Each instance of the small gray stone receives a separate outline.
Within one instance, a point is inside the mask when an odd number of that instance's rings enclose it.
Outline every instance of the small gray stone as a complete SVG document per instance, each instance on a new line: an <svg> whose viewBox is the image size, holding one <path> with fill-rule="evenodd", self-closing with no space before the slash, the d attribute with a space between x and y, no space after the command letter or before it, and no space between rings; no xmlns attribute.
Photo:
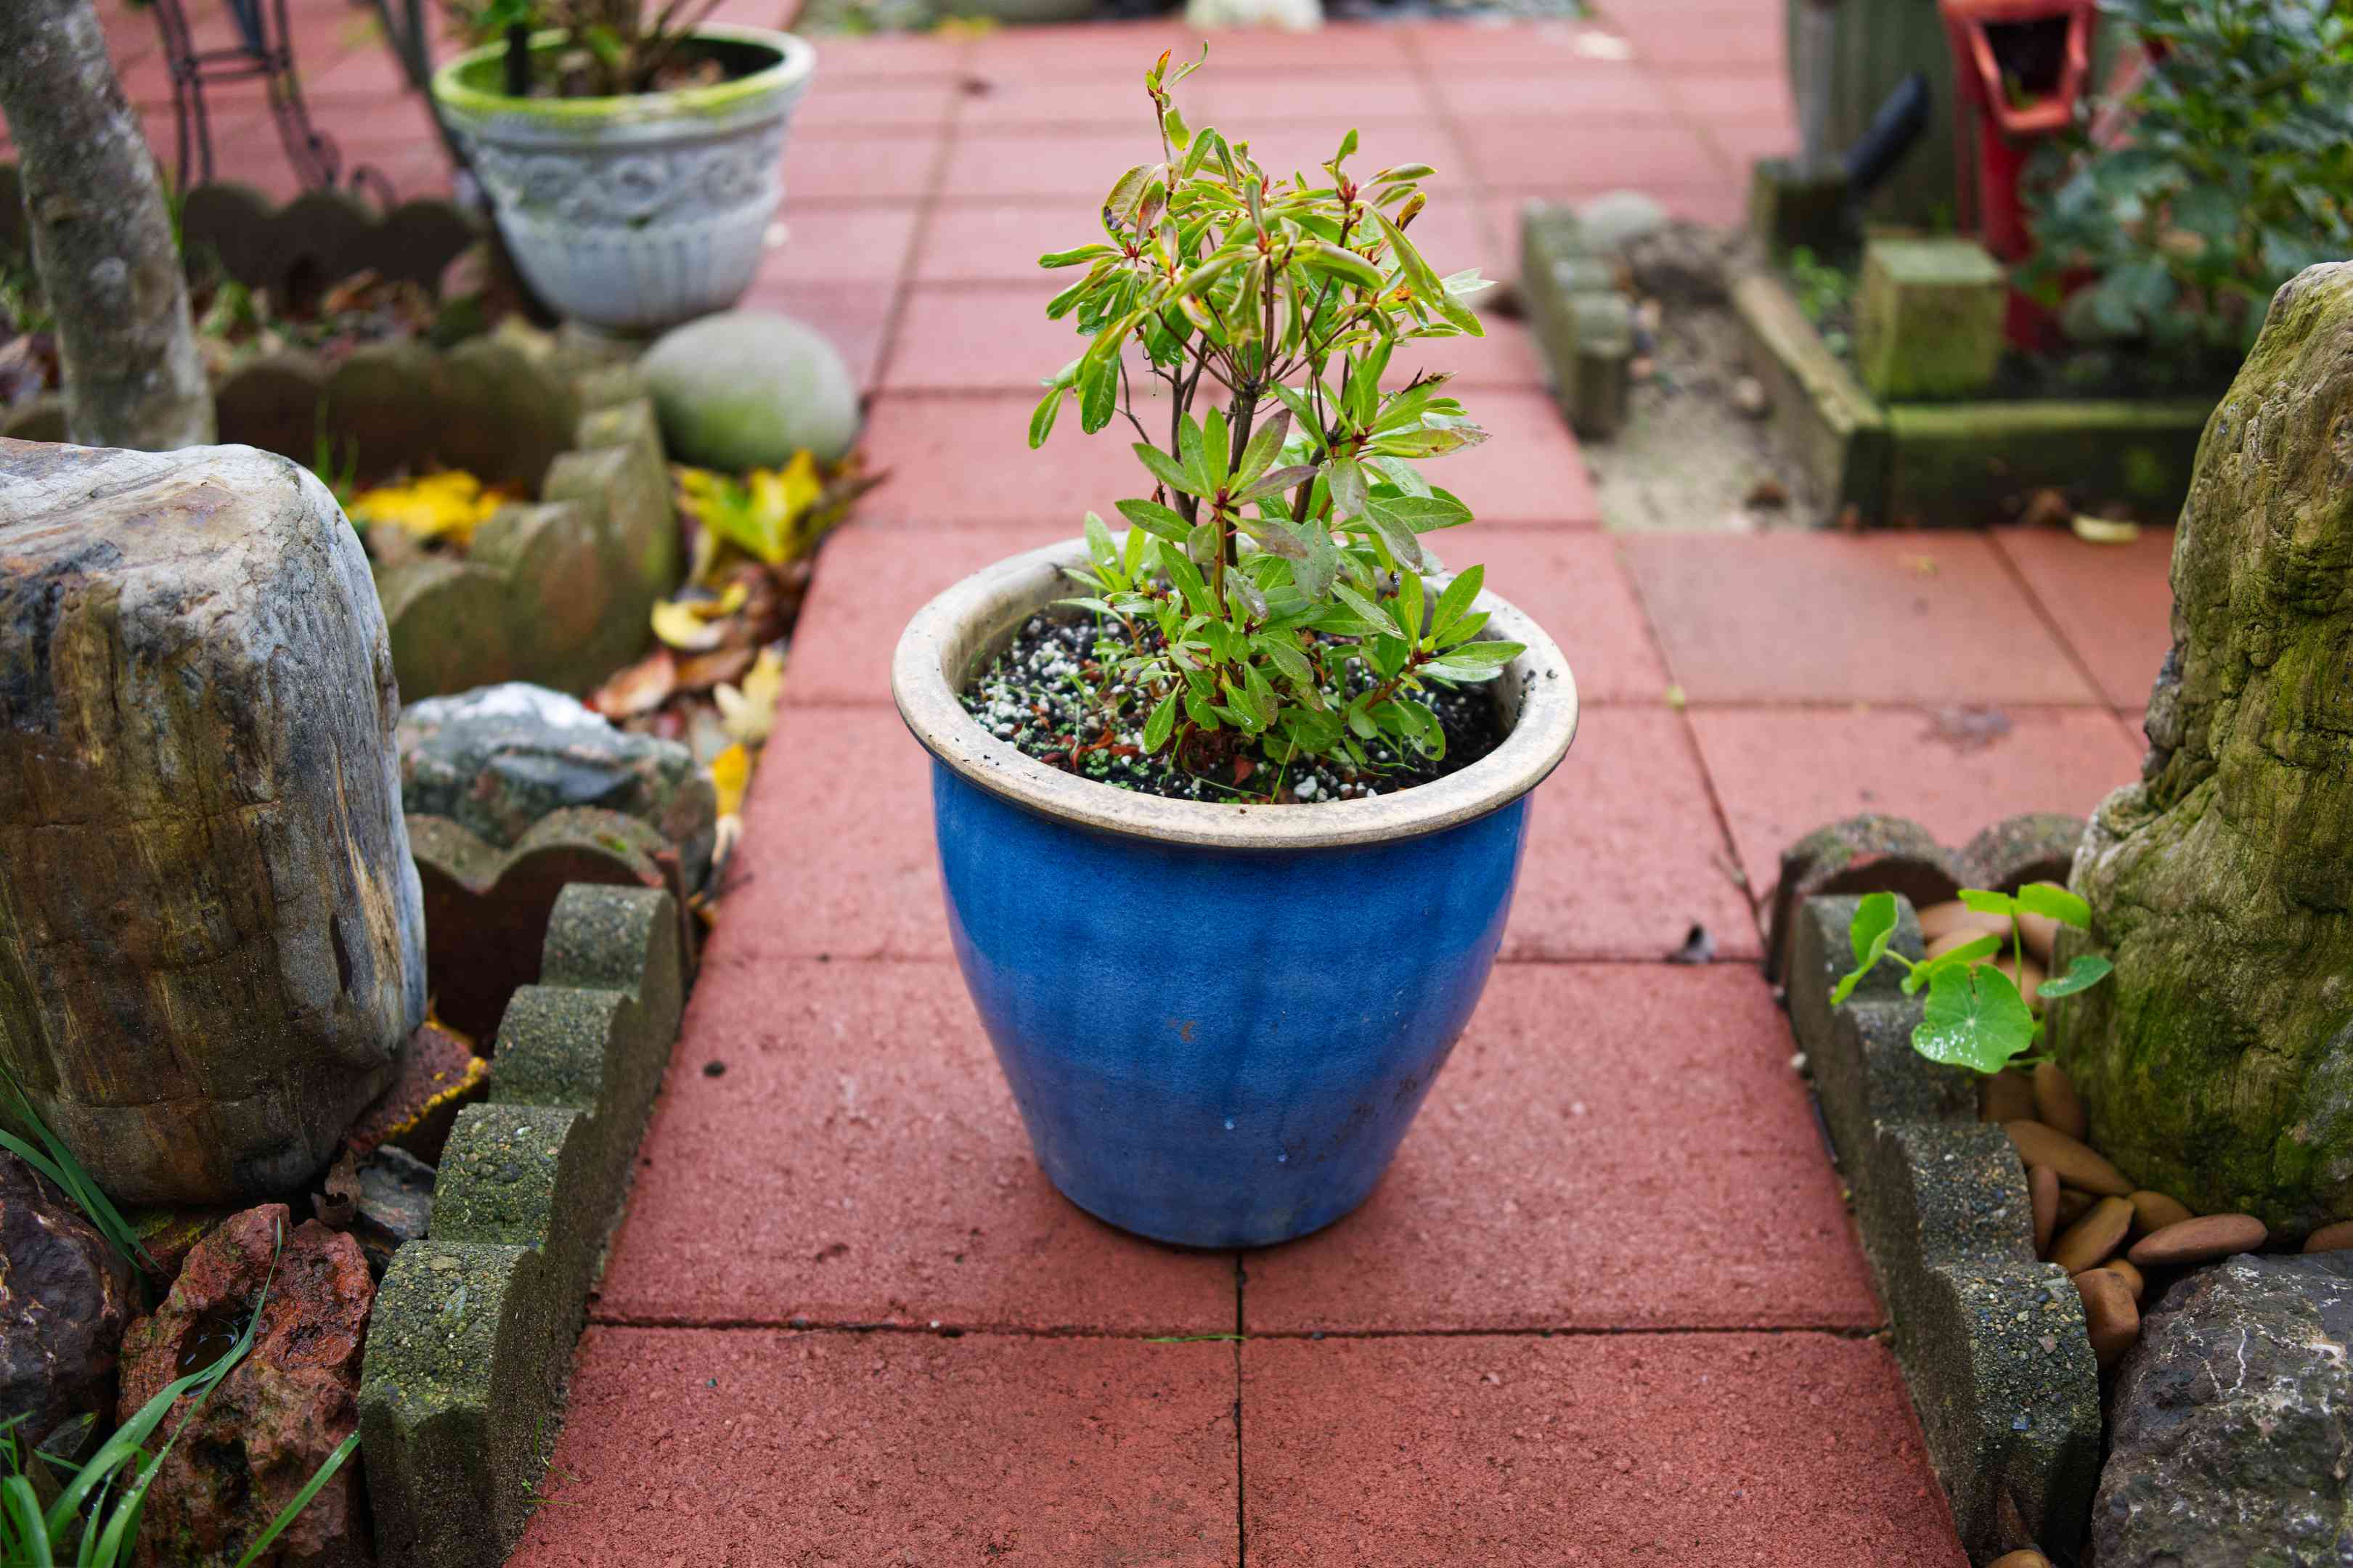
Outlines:
<svg viewBox="0 0 2353 1568"><path fill-rule="evenodd" d="M2125 1361L2115 1394L2110 1453L2095 1506L2093 1531L2099 1568L2240 1568L2248 1563L2353 1565L2347 1411L2353 1402L2353 1253L2293 1257L2238 1255L2177 1282L2145 1321L2141 1340Z"/></svg>
<svg viewBox="0 0 2353 1568"><path fill-rule="evenodd" d="M405 812L448 818L493 847L511 849L543 818L558 810L591 806L637 817L678 847L684 884L698 888L708 870L715 835L716 796L712 782L682 744L619 730L578 701L551 689L512 682L412 704L403 712L396 731Z"/></svg>
<svg viewBox="0 0 2353 1568"><path fill-rule="evenodd" d="M1579 205L1577 215L1588 244L1597 251L1620 250L1631 241L1662 229L1670 220L1664 205L1643 192L1618 189L1594 197Z"/></svg>
<svg viewBox="0 0 2353 1568"><path fill-rule="evenodd" d="M779 314L728 310L676 328L657 342L639 363L639 371L652 393L666 445L678 460L729 470L784 467L798 450L808 449L821 464L840 459L856 437L860 420L857 387L837 349L817 330Z"/></svg>

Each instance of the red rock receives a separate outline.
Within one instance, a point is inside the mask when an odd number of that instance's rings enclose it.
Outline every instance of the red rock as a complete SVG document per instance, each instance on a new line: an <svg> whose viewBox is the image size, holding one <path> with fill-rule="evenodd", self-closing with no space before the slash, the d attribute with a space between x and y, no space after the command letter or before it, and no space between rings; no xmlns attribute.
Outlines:
<svg viewBox="0 0 2353 1568"><path fill-rule="evenodd" d="M248 1541L294 1498L336 1446L355 1430L363 1341L375 1289L356 1240L311 1221L293 1227L285 1205L265 1205L228 1218L193 1249L164 1303L124 1336L120 1413L133 1413L175 1378L207 1364L234 1341L268 1285L254 1347L216 1386L199 1411L185 1394L164 1419L164 1431L189 1423L155 1475L146 1500L137 1560L143 1568L229 1568ZM374 1561L355 1465L333 1476L261 1561L263 1568L343 1568Z"/></svg>
<svg viewBox="0 0 2353 1568"><path fill-rule="evenodd" d="M427 1023L411 1037L393 1085L364 1111L344 1136L347 1152L363 1157L389 1142L429 1163L437 1163L459 1109L487 1094L487 1065L463 1037L439 1024Z"/></svg>
<svg viewBox="0 0 2353 1568"><path fill-rule="evenodd" d="M2322 1227L2311 1233L2305 1241L2302 1251L2312 1253L2353 1248L2353 1221L2340 1221Z"/></svg>
<svg viewBox="0 0 2353 1568"><path fill-rule="evenodd" d="M62 1423L89 1412L104 1418L112 1409L118 1346L138 1306L132 1268L60 1191L14 1153L0 1153L0 1415L22 1415L16 1439L37 1447Z"/></svg>

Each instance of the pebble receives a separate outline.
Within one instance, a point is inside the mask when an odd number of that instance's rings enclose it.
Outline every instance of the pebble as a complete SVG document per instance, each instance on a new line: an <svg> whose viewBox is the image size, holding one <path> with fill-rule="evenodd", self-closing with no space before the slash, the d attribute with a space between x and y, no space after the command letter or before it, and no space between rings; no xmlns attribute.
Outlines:
<svg viewBox="0 0 2353 1568"><path fill-rule="evenodd" d="M2051 1259L2072 1276L2098 1266L2120 1247L2130 1230L2134 1215L2132 1205L2123 1197L2107 1197L2102 1199L2062 1235L2052 1249Z"/></svg>
<svg viewBox="0 0 2353 1568"><path fill-rule="evenodd" d="M2050 1561L2042 1552L2031 1549L2022 1549L2006 1554L1993 1562L1989 1568L2053 1568Z"/></svg>
<svg viewBox="0 0 2353 1568"><path fill-rule="evenodd" d="M2105 1370L2111 1367L2137 1339L2140 1316L2126 1282L2120 1276L2104 1268L2094 1268L2074 1276L2073 1281L2083 1300L2089 1339L2098 1365Z"/></svg>
<svg viewBox="0 0 2353 1568"><path fill-rule="evenodd" d="M1735 383L1732 391L1732 400L1738 412L1751 418L1762 418L1769 410L1769 399L1762 382L1754 376L1743 376Z"/></svg>
<svg viewBox="0 0 2353 1568"><path fill-rule="evenodd" d="M2007 932L2008 922L2000 917L1973 910L1957 900L1918 910L1916 916L1925 942L1934 942L1959 931L1968 931L1972 936Z"/></svg>
<svg viewBox="0 0 2353 1568"><path fill-rule="evenodd" d="M2031 1081L2028 1075L2015 1068L2007 1068L1983 1080L1980 1091L1980 1120L2006 1123L2015 1120L2036 1120Z"/></svg>
<svg viewBox="0 0 2353 1568"><path fill-rule="evenodd" d="M2129 1194L2129 1199L2136 1211L2136 1229L2144 1236L2192 1218L2194 1214L2186 1205L2160 1192L2144 1189Z"/></svg>
<svg viewBox="0 0 2353 1568"><path fill-rule="evenodd" d="M2146 1280L2140 1269L2125 1258L2113 1258L2100 1267L2105 1270L2116 1273L2126 1281L2137 1304L2145 1299Z"/></svg>
<svg viewBox="0 0 2353 1568"><path fill-rule="evenodd" d="M2031 1199L2035 1254L2039 1257L2048 1257L2055 1230L2061 1187L2056 1173L2047 1165L2037 1164L2028 1168L2027 1175Z"/></svg>
<svg viewBox="0 0 2353 1568"><path fill-rule="evenodd" d="M2004 1129L2025 1163L2050 1164L2065 1184L2099 1195L2123 1197L2135 1190L2132 1184L2108 1161L2083 1142L2037 1121L2019 1119L2003 1121Z"/></svg>
<svg viewBox="0 0 2353 1568"><path fill-rule="evenodd" d="M2088 1137L2088 1121L2082 1101L2064 1069L2056 1063L2045 1061L2033 1069L2031 1083L2037 1120L2081 1142Z"/></svg>
<svg viewBox="0 0 2353 1568"><path fill-rule="evenodd" d="M2353 1220L2337 1222L2314 1231L2304 1243L2303 1252L2313 1253L2353 1248Z"/></svg>
<svg viewBox="0 0 2353 1568"><path fill-rule="evenodd" d="M2189 1219L2151 1233L2134 1245L2127 1257L2140 1268L2184 1266L2206 1262L2261 1247L2268 1239L2268 1228L2255 1216L2245 1215L2215 1215Z"/></svg>
<svg viewBox="0 0 2353 1568"><path fill-rule="evenodd" d="M2070 1226L2084 1215L2100 1200L2096 1195L2070 1187L2062 1186L2056 1214L2056 1224L2062 1228Z"/></svg>

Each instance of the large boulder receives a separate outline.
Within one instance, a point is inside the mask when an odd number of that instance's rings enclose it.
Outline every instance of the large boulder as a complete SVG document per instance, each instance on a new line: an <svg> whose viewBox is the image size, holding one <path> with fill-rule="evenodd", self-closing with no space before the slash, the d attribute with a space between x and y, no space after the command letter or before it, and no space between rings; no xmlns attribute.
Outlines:
<svg viewBox="0 0 2353 1568"><path fill-rule="evenodd" d="M649 350L638 367L655 400L666 447L678 461L729 471L783 468L798 450L807 449L823 465L846 456L859 431L858 388L838 350L817 330L782 315L741 310L705 317L669 331Z"/></svg>
<svg viewBox="0 0 2353 1568"><path fill-rule="evenodd" d="M2144 778L2103 803L2074 863L2072 884L2094 910L2093 931L2062 937L2059 965L2087 951L2113 958L2116 977L2053 1008L2053 1042L2087 1105L2095 1143L2138 1184L2173 1194L2199 1212L2251 1212L2287 1237L2353 1213L2353 482L2348 476L2353 426L2353 262L2309 268L2277 291L2257 343L2206 429L2172 553L2173 645L2147 712Z"/></svg>
<svg viewBox="0 0 2353 1568"><path fill-rule="evenodd" d="M686 884L698 888L709 868L716 828L716 794L712 781L683 744L620 730L574 699L542 687L509 683L411 704L403 713L396 731L404 808L408 814L447 817L492 847L512 849L540 821L556 810L592 806L637 817L677 847Z"/></svg>
<svg viewBox="0 0 2353 1568"><path fill-rule="evenodd" d="M236 1215L196 1245L164 1305L128 1331L122 1351L121 1414L131 1415L178 1377L208 1364L234 1342L259 1300L262 1313L253 1346L200 1406L184 1394L162 1424L167 1434L187 1424L156 1473L146 1500L136 1559L142 1568L232 1568L251 1539L286 1507L356 1425L363 1343L375 1288L358 1240L311 1220L296 1227L283 1205L267 1205ZM374 1561L356 1465L345 1465L317 1494L259 1563L259 1568L349 1568Z"/></svg>
<svg viewBox="0 0 2353 1568"><path fill-rule="evenodd" d="M15 1154L0 1153L0 1421L14 1421L20 1440L37 1447L64 1424L88 1413L102 1418L113 1409L118 1347L137 1307L132 1268L60 1192Z"/></svg>
<svg viewBox="0 0 2353 1568"><path fill-rule="evenodd" d="M2353 1252L2295 1257L2241 1255L2195 1273L2175 1285L2145 1321L2137 1346L2126 1359L2114 1396L2110 1455L2095 1504L2093 1532L2098 1568L2236 1568L2353 1563L2353 1484L2348 1484L2348 1410L2353 1410Z"/></svg>
<svg viewBox="0 0 2353 1568"><path fill-rule="evenodd" d="M0 1055L47 1123L118 1202L218 1204L289 1192L328 1163L349 1120L384 1089L425 1005L421 895L401 812L391 736L398 703L385 626L359 542L319 479L286 459L237 446L150 453L0 441Z"/></svg>

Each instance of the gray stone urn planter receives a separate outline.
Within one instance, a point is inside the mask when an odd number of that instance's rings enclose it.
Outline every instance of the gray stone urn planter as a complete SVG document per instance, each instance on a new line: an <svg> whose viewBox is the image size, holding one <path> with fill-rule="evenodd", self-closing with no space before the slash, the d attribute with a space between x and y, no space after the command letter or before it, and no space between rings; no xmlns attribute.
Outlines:
<svg viewBox="0 0 2353 1568"><path fill-rule="evenodd" d="M739 74L725 82L672 91L586 99L513 98L501 92L503 45L459 56L435 75L433 95L491 197L501 233L520 268L548 304L570 319L611 333L644 334L733 304L750 285L783 191L780 165L788 121L813 75L817 52L805 39L765 29L712 25L697 29L692 37ZM552 47L561 34L543 34L533 47Z"/></svg>

